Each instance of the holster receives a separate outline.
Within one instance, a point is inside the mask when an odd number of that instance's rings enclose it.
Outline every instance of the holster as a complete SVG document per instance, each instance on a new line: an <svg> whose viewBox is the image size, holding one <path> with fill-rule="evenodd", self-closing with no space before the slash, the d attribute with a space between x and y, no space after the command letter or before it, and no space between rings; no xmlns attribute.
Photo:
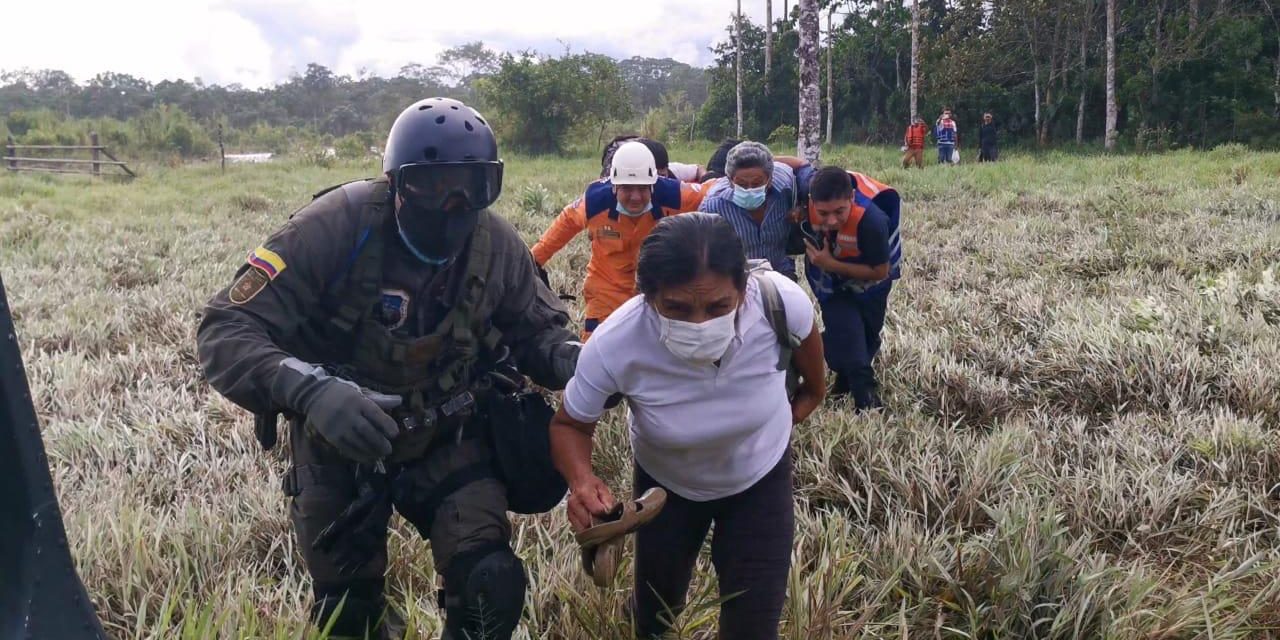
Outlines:
<svg viewBox="0 0 1280 640"><path fill-rule="evenodd" d="M254 433L257 440L264 450L271 450L277 442L278 438L278 419L280 412L272 412L264 413L254 413Z"/></svg>

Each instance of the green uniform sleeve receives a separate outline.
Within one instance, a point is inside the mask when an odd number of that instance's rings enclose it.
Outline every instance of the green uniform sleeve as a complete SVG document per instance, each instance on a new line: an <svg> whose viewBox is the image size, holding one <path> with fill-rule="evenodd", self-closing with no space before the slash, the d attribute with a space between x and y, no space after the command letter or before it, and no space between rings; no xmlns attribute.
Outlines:
<svg viewBox="0 0 1280 640"><path fill-rule="evenodd" d="M280 362L293 355L285 347L295 343L300 328L315 311L328 280L337 273L354 243L355 218L347 214L347 197L344 189L337 189L307 205L258 247L249 251L229 286L215 294L207 304L196 335L199 360L210 386L233 402L256 414L286 409L272 403L270 391Z"/></svg>
<svg viewBox="0 0 1280 640"><path fill-rule="evenodd" d="M544 285L538 275L536 265L529 251L514 228L506 221L494 216L495 223L491 233L495 253L494 276L491 283L500 299L493 316L493 324L503 335L503 343L509 347L520 370L541 386L555 390L563 389L571 376L580 346L574 333L568 329L569 315L561 300Z"/></svg>

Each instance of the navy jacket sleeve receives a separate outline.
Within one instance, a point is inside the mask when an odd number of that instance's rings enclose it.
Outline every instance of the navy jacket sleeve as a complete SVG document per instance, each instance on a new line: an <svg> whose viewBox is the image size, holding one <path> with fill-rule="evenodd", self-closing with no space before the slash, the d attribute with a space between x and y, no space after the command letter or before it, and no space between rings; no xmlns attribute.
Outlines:
<svg viewBox="0 0 1280 640"><path fill-rule="evenodd" d="M859 252L866 264L873 266L889 262L889 238L887 218L884 213L873 207L868 209L859 223L858 228L858 244Z"/></svg>

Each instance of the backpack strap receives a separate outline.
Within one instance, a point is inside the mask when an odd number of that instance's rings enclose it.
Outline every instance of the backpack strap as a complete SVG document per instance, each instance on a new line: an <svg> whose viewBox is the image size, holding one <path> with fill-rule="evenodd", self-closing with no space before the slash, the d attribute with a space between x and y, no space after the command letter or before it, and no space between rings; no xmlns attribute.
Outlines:
<svg viewBox="0 0 1280 640"><path fill-rule="evenodd" d="M383 257L383 244L379 236L371 243L370 237L382 233L390 186L386 180L376 180L361 207L360 220L361 229L356 246L346 265L350 278L347 285L336 300L339 306L330 319L330 323L342 336L351 334L368 308L379 294ZM352 192L348 187L357 183L350 183L342 186L350 199Z"/></svg>
<svg viewBox="0 0 1280 640"><path fill-rule="evenodd" d="M777 370L788 370L791 364L793 351L801 345L799 339L789 331L785 306L775 283L769 278L761 274L752 274L760 289L762 299L766 316L777 337L780 348L779 359L777 365Z"/></svg>

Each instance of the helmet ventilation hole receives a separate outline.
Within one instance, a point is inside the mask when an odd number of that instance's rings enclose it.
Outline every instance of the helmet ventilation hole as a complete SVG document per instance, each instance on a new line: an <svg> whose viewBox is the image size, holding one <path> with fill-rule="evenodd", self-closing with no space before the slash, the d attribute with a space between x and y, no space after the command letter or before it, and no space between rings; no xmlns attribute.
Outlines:
<svg viewBox="0 0 1280 640"><path fill-rule="evenodd" d="M476 118L481 124L487 126L487 122L481 117L477 114Z"/></svg>
<svg viewBox="0 0 1280 640"><path fill-rule="evenodd" d="M422 105L417 109L421 111L430 109L434 106L432 105Z"/></svg>
<svg viewBox="0 0 1280 640"><path fill-rule="evenodd" d="M437 124L442 124L446 121L446 116L442 115L438 116L435 120Z"/></svg>
<svg viewBox="0 0 1280 640"><path fill-rule="evenodd" d="M473 131L474 129L473 125L468 121L464 121L464 125L467 130L469 131Z"/></svg>

